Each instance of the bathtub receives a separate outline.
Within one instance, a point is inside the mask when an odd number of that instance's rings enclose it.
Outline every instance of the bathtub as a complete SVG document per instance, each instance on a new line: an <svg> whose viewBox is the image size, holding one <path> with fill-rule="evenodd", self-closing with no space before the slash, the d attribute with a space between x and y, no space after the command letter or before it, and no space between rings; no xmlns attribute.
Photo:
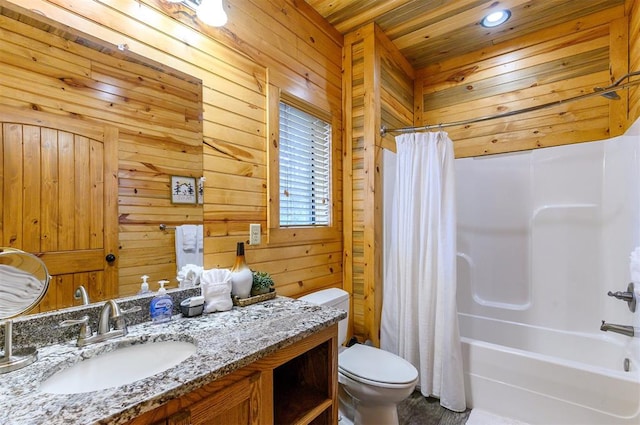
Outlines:
<svg viewBox="0 0 640 425"><path fill-rule="evenodd" d="M640 361L637 357L636 337L631 345L621 335L591 334L561 331L463 313L458 313L462 347L467 405L531 424L560 425L570 424L589 425L640 424ZM630 358L629 372L624 371L625 358Z"/></svg>
<svg viewBox="0 0 640 425"><path fill-rule="evenodd" d="M632 313L623 302L607 296L608 291L624 291L630 279L629 255L640 243L640 123L639 119L625 135L606 140L487 157L456 159L457 245L457 307L462 345L467 405L535 425L640 424L640 338L600 331L600 320L640 328L640 309ZM625 359L629 359L629 370L625 372Z"/></svg>

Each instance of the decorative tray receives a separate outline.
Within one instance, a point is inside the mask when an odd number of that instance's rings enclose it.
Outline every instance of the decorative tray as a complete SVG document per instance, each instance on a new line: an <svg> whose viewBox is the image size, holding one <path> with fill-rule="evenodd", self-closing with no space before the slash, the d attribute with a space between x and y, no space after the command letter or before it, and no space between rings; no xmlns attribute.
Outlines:
<svg viewBox="0 0 640 425"><path fill-rule="evenodd" d="M242 307L246 306L271 299L276 297L276 292L274 288L271 288L270 292L263 294L247 297L249 298L239 298L236 296L232 296L232 300L234 305Z"/></svg>

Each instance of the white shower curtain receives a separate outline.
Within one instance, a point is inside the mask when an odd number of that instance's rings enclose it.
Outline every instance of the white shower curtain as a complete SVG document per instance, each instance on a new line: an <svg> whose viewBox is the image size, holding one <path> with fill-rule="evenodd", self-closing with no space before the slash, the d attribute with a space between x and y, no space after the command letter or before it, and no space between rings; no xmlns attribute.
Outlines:
<svg viewBox="0 0 640 425"><path fill-rule="evenodd" d="M385 221L385 261L383 303L381 327L381 348L399 355L412 363L419 371L419 385L422 395L438 397L442 406L454 411L462 411L466 408L461 351L456 308L456 223L453 145L446 132L406 134L396 137L397 150L395 180L392 187L392 200L386 196ZM387 178L385 174L385 190L389 190Z"/></svg>

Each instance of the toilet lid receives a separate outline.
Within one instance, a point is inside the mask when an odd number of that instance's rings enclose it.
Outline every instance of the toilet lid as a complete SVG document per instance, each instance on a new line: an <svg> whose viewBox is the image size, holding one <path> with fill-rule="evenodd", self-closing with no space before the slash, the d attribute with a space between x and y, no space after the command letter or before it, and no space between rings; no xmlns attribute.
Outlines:
<svg viewBox="0 0 640 425"><path fill-rule="evenodd" d="M355 344L339 354L338 367L339 365L339 371L356 380L360 378L369 381L373 383L377 382L383 384L408 384L413 382L417 379L418 375L416 368L410 363L404 359L396 355L377 348L361 344Z"/></svg>

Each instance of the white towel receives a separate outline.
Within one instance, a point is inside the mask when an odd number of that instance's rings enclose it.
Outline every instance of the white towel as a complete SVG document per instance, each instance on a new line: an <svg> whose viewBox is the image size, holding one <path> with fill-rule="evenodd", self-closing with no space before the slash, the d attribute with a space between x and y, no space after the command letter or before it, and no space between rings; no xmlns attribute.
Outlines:
<svg viewBox="0 0 640 425"><path fill-rule="evenodd" d="M182 247L183 251L188 252L196 252L197 248L198 225L183 225L178 227L182 234Z"/></svg>
<svg viewBox="0 0 640 425"><path fill-rule="evenodd" d="M185 265L190 264L202 267L203 265L203 225L183 225L176 227L175 236L176 266L178 274Z"/></svg>
<svg viewBox="0 0 640 425"><path fill-rule="evenodd" d="M218 311L227 311L231 309L233 305L231 294L232 285L231 272L226 269L212 269L203 271L201 278L201 290L205 300L204 313L212 313Z"/></svg>
<svg viewBox="0 0 640 425"><path fill-rule="evenodd" d="M43 289L44 282L39 280L33 275L23 270L10 265L0 264L0 298L2 301L0 304L0 317L10 317L21 313L21 307L24 307L24 300L37 298Z"/></svg>

